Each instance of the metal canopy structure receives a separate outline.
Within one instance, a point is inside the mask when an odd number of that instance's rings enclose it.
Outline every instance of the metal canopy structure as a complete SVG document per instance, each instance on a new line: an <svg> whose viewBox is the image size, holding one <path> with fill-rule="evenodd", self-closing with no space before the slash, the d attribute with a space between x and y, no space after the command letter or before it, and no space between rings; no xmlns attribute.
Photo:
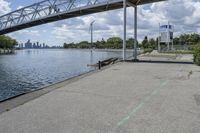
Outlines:
<svg viewBox="0 0 200 133"><path fill-rule="evenodd" d="M45 24L51 22L57 21L70 18L81 16L94 13L123 8L124 8L124 41L126 38L126 8L127 6L131 6L135 7L135 44L137 41L137 5L141 5L155 2L166 1L164 0L44 0L40 2L39 2L12 12L9 13L2 16L0 16L0 35L1 35L16 31L35 26ZM125 40L123 44L124 48L124 54L123 58L125 59L125 45L126 41ZM136 54L137 52L138 51L135 51L135 56ZM135 45L135 50L137 49Z"/></svg>

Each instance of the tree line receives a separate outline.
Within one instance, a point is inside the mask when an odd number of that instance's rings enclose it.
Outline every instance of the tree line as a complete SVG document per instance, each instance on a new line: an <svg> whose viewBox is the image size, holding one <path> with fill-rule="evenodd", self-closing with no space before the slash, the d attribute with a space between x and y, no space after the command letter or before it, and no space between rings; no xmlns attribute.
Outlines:
<svg viewBox="0 0 200 133"><path fill-rule="evenodd" d="M121 49L123 46L122 47L123 41L120 37L112 37L106 40L102 39L101 41L97 41L92 44L91 43L87 41L83 41L78 43L64 43L64 46L62 47L67 48L71 48L86 49L90 48L103 49ZM134 44L134 40L133 38L129 38L126 42L127 43L127 47L128 49L132 49Z"/></svg>
<svg viewBox="0 0 200 133"><path fill-rule="evenodd" d="M122 49L123 45L121 44L123 44L123 40L119 37L112 37L106 40L102 39L101 41L97 41L92 44L91 43L87 41L83 41L78 43L64 43L63 47L66 48L71 48L86 49L90 48L103 49ZM146 36L142 43L139 43L137 42L140 47L145 48L155 48L156 46L156 40L152 38L149 41L147 37ZM134 45L134 41L136 41L132 38L128 38L130 39L126 40L126 48L129 49L133 49Z"/></svg>
<svg viewBox="0 0 200 133"><path fill-rule="evenodd" d="M123 40L119 37L112 37L106 40L102 39L101 41L97 41L92 44L91 43L87 41L83 41L78 43L64 43L63 47L66 48L71 48L86 49L90 48L103 49L122 49ZM190 45L194 45L199 43L200 41L200 35L195 33L191 34L183 34L178 37L175 37L174 40L174 45L183 45L185 44ZM159 38L148 38L146 35L140 44L138 41L138 45L140 48L147 49L157 49L158 39ZM134 43L134 39L132 38L130 38L126 41L127 45L127 49L133 49Z"/></svg>
<svg viewBox="0 0 200 133"><path fill-rule="evenodd" d="M183 44L191 45L195 45L199 43L200 43L200 35L195 33L191 33L193 34L183 34L178 37L175 37L174 40L174 44L177 45L185 45Z"/></svg>
<svg viewBox="0 0 200 133"><path fill-rule="evenodd" d="M3 48L6 49L4 48L9 49L15 48L13 47L17 45L17 41L14 39L8 36L2 35L0 35L0 48Z"/></svg>

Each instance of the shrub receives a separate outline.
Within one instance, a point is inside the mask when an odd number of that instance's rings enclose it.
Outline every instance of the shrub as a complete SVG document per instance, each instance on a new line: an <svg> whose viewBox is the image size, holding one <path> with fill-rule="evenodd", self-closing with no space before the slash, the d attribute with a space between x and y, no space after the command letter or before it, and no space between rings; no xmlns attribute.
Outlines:
<svg viewBox="0 0 200 133"><path fill-rule="evenodd" d="M150 53L154 50L151 48L146 48L145 50L144 48L144 53Z"/></svg>
<svg viewBox="0 0 200 133"><path fill-rule="evenodd" d="M200 66L200 44L198 44L198 45L194 47L194 63Z"/></svg>

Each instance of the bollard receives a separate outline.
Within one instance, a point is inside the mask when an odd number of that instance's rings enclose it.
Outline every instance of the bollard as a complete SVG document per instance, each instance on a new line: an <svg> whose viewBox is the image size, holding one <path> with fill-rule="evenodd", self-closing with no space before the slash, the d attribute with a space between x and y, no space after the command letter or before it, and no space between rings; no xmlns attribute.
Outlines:
<svg viewBox="0 0 200 133"><path fill-rule="evenodd" d="M99 71L101 68L101 61L99 61L98 63Z"/></svg>

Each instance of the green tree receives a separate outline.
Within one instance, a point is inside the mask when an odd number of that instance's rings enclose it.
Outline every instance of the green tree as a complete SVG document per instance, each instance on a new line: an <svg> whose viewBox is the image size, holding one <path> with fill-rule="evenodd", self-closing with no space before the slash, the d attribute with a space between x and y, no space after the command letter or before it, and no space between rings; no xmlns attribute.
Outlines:
<svg viewBox="0 0 200 133"><path fill-rule="evenodd" d="M9 49L15 48L13 47L17 45L17 41L14 39L8 36L2 35L0 37L0 48L11 48Z"/></svg>
<svg viewBox="0 0 200 133"><path fill-rule="evenodd" d="M156 49L156 42L154 38L151 38L149 41L149 48Z"/></svg>
<svg viewBox="0 0 200 133"><path fill-rule="evenodd" d="M132 49L133 49L135 39L131 38L130 38L125 42L127 43L127 47L125 48Z"/></svg>
<svg viewBox="0 0 200 133"><path fill-rule="evenodd" d="M142 46L144 49L149 48L149 44L148 37L146 35L144 39L142 42Z"/></svg>
<svg viewBox="0 0 200 133"><path fill-rule="evenodd" d="M196 43L200 42L200 35L195 33L191 34L189 38L189 42L193 44L198 44Z"/></svg>
<svg viewBox="0 0 200 133"><path fill-rule="evenodd" d="M92 48L91 44L87 41L83 41L78 44L78 48L83 49L87 49Z"/></svg>
<svg viewBox="0 0 200 133"><path fill-rule="evenodd" d="M76 45L77 44L71 43L68 44L66 43L65 42L63 47L66 48L77 48Z"/></svg>
<svg viewBox="0 0 200 133"><path fill-rule="evenodd" d="M119 49L123 47L122 46L123 40L121 38L117 37L111 37L113 38L109 38L107 41L107 45L106 43L107 48Z"/></svg>
<svg viewBox="0 0 200 133"><path fill-rule="evenodd" d="M180 38L178 37L176 37L173 39L174 45L179 45L180 43Z"/></svg>

